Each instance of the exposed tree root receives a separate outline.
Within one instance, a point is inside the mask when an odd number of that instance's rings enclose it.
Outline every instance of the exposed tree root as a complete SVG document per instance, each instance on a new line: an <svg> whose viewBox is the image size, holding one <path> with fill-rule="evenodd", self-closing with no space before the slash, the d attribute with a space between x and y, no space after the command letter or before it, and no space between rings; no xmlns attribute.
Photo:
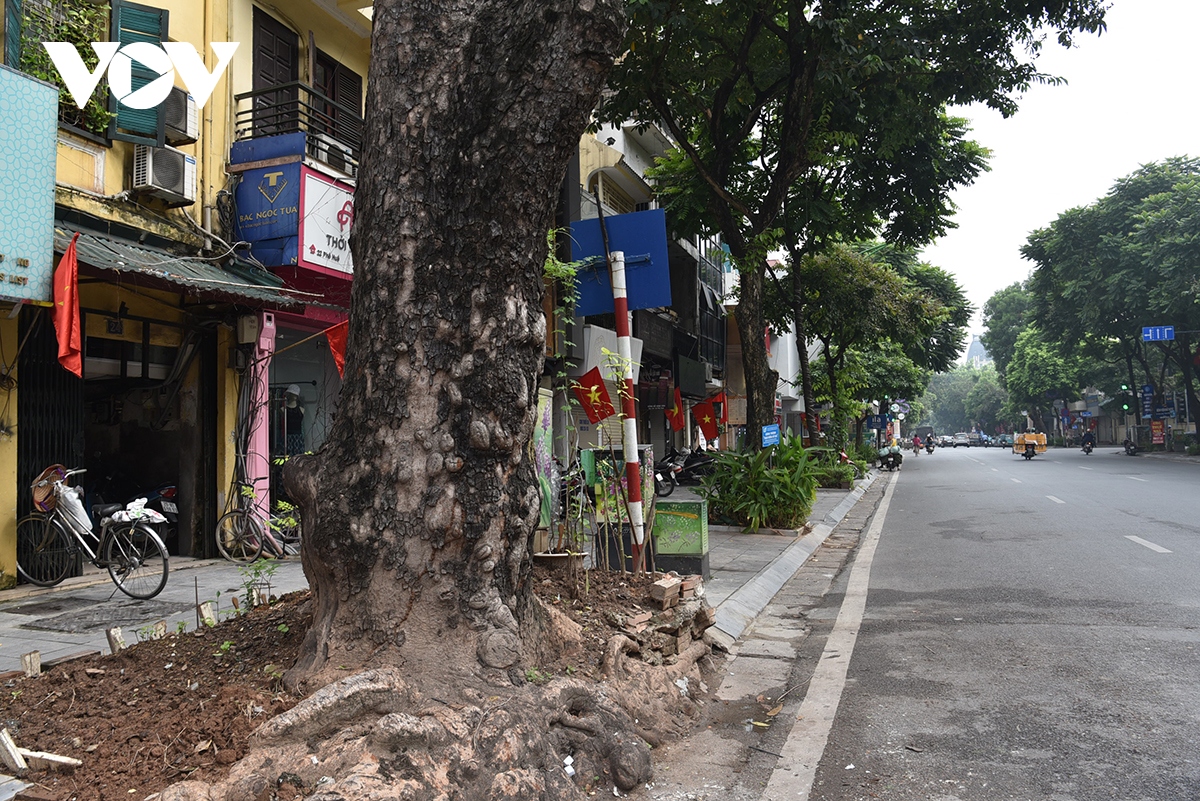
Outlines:
<svg viewBox="0 0 1200 801"><path fill-rule="evenodd" d="M253 750L219 783L184 782L167 789L159 801L270 801L284 784L320 801L374 801L379 798L442 801L518 799L584 799L593 789L629 791L652 778L651 748L684 733L700 712L693 698L701 679L698 662L711 652L702 638L706 611L698 601L668 614L637 634L613 636L605 652L602 683L562 677L541 686L522 682L511 673L482 672L473 681L447 686L417 685L395 666L369 669L325 686L287 712L267 721L255 732ZM565 647L579 633L577 624L545 607L537 625L542 636Z"/></svg>

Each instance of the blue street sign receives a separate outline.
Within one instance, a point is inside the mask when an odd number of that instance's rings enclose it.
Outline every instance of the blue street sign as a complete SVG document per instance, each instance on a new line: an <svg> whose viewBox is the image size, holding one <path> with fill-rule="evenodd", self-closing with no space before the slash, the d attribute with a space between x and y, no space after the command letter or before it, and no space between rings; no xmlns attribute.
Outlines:
<svg viewBox="0 0 1200 801"><path fill-rule="evenodd" d="M1091 417L1093 416L1092 412L1088 411L1082 411L1080 412L1079 413L1080 417Z"/></svg>
<svg viewBox="0 0 1200 801"><path fill-rule="evenodd" d="M772 424L763 427L761 430L762 436L762 447L767 447L780 444L780 428L778 424Z"/></svg>
<svg viewBox="0 0 1200 801"><path fill-rule="evenodd" d="M1143 341L1173 341L1175 332L1173 326L1150 326L1148 327L1143 327L1142 331Z"/></svg>

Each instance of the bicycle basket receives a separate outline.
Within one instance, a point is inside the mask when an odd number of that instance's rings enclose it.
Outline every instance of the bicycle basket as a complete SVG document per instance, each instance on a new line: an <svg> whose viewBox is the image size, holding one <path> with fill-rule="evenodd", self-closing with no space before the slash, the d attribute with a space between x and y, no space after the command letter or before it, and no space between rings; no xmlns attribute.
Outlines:
<svg viewBox="0 0 1200 801"><path fill-rule="evenodd" d="M50 512L55 508L56 500L54 493L54 482L65 479L68 470L62 464L55 464L45 469L34 481L31 486L34 507L41 512Z"/></svg>

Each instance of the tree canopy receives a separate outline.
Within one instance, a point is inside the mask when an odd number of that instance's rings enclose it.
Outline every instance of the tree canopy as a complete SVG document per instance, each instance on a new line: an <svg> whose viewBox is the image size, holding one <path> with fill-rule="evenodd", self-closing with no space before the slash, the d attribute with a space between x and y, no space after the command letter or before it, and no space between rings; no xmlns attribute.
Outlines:
<svg viewBox="0 0 1200 801"><path fill-rule="evenodd" d="M651 121L665 125L677 143L689 171L677 175L675 198L690 210L678 218L721 232L741 276L737 321L743 342L751 442L758 426L770 420L776 381L760 347L767 252L778 243L787 198L794 197L795 233L814 239L813 226L837 220L881 226L884 234L902 242L930 236L947 226L948 190L982 170L982 150L965 142L965 128L943 113L946 106L981 102L1008 115L1016 110L1015 96L1033 83L1056 80L1038 71L1034 63L1048 33L1067 46L1077 33L1104 30L1104 0L1051 0L1014 5L970 0L821 0L725 0L719 3L689 3L676 0L631 0L628 51L615 70L599 118L611 122Z"/></svg>
<svg viewBox="0 0 1200 801"><path fill-rule="evenodd" d="M1194 349L1186 333L1173 342L1143 343L1141 333L1144 326L1173 325L1181 332L1200 329L1200 305L1196 304L1200 270L1200 183L1200 159L1177 157L1144 166L1117 182L1108 194L1090 205L1062 212L1052 224L1031 234L1021 253L1036 264L1028 286L1033 295L1032 313L1045 337L1067 352L1090 352L1110 361L1125 362L1129 383L1162 383L1153 366L1164 358L1174 364L1194 405L1196 398L1192 380Z"/></svg>

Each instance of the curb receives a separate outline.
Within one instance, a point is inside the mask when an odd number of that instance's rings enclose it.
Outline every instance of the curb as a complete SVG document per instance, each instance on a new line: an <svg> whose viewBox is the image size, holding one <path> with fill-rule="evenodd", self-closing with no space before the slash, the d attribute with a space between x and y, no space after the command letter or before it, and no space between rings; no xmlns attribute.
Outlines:
<svg viewBox="0 0 1200 801"><path fill-rule="evenodd" d="M823 520L815 524L810 532L789 545L782 553L718 606L715 613L715 623L709 632L718 645L727 650L746 630L778 592L796 573L862 497L875 479L877 473L870 471L856 486Z"/></svg>
<svg viewBox="0 0 1200 801"><path fill-rule="evenodd" d="M85 588L112 583L106 572L88 565L83 575L66 578L60 583L51 587L41 587L30 584L23 584L0 592L0 609L16 603L69 590ZM222 558L208 559L183 558L183 561L168 561L170 575L191 569L227 562Z"/></svg>

